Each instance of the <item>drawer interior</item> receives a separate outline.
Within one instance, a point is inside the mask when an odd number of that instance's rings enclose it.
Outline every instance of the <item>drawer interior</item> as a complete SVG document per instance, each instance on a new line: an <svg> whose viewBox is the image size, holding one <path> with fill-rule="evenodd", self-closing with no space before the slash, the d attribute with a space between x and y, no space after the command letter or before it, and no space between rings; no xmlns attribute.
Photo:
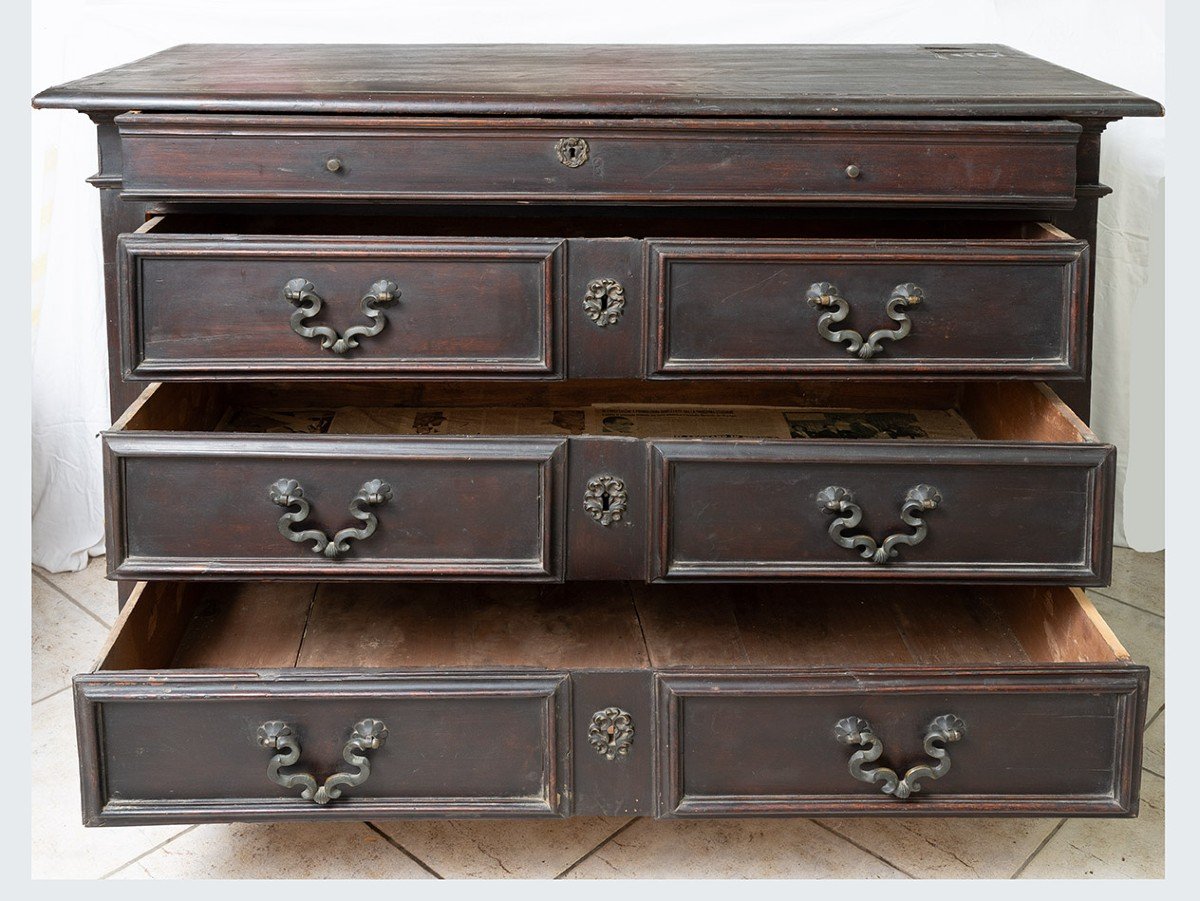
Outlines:
<svg viewBox="0 0 1200 901"><path fill-rule="evenodd" d="M548 586L265 583L139 583L97 665L97 671L204 669L225 670L311 668L416 669L647 669L749 667L787 668L894 665L958 666L1125 662L1129 655L1081 590L1065 588L969 588L730 585L686 586L580 582Z"/></svg>
<svg viewBox="0 0 1200 901"><path fill-rule="evenodd" d="M431 383L415 385L358 383L340 386L154 384L114 424L114 431L194 431L242 434L421 435L475 436L484 435L592 435L645 438L724 438L810 440L871 439L1095 443L1095 435L1046 385L1034 383L976 383L957 385L821 384L817 383L738 386L581 380L542 386Z"/></svg>
<svg viewBox="0 0 1200 901"><path fill-rule="evenodd" d="M856 240L926 240L966 242L1040 241L1047 242L1074 240L1050 223L1008 218L986 218L987 212L973 211L968 215L932 211L914 219L910 210L872 210L867 217L844 211L765 208L746 209L597 206L581 217L573 207L540 206L458 207L448 214L447 207L347 208L319 213L281 215L277 207L259 212L170 212L153 217L138 231L143 234L240 236L400 237L627 238L748 238L839 241Z"/></svg>

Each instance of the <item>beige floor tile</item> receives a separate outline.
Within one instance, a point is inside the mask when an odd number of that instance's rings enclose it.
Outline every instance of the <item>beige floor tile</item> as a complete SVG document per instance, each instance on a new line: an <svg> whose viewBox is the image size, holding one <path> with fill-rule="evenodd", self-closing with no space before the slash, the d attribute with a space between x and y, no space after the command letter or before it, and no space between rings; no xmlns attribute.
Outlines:
<svg viewBox="0 0 1200 901"><path fill-rule="evenodd" d="M1165 721L1166 715L1165 710L1149 724L1144 737L1144 745L1143 766L1160 776L1165 776Z"/></svg>
<svg viewBox="0 0 1200 901"><path fill-rule="evenodd" d="M1059 819L972 819L956 818L886 819L854 818L822 821L827 825L917 878L1010 878L1052 831Z"/></svg>
<svg viewBox="0 0 1200 901"><path fill-rule="evenodd" d="M641 819L615 837L568 874L568 878L903 878L904 874L811 821L802 819L712 820L681 821Z"/></svg>
<svg viewBox="0 0 1200 901"><path fill-rule="evenodd" d="M81 823L77 754L71 692L64 692L32 706L33 755L32 760L32 874L34 878L85 879L98 878L183 831L184 826L102 828L85 829Z"/></svg>
<svg viewBox="0 0 1200 901"><path fill-rule="evenodd" d="M1150 666L1150 685L1148 707L1148 716L1164 704L1164 620L1154 615L1091 592L1089 597L1130 654L1133 661Z"/></svg>
<svg viewBox="0 0 1200 901"><path fill-rule="evenodd" d="M1139 553L1130 549L1117 547L1114 552L1112 584L1097 591L1161 615L1165 614L1165 552L1149 553Z"/></svg>
<svg viewBox="0 0 1200 901"><path fill-rule="evenodd" d="M459 820L437 821L379 821L375 825L445 878L553 878L628 822L629 818L607 817L577 817L564 820Z"/></svg>
<svg viewBox="0 0 1200 901"><path fill-rule="evenodd" d="M110 627L118 614L116 583L106 580L106 560L104 556L92 558L85 570L72 573L49 573L39 568L35 568L35 572L55 584Z"/></svg>
<svg viewBox="0 0 1200 901"><path fill-rule="evenodd" d="M1022 874L1022 878L1163 878L1164 871L1164 779L1143 771L1140 814L1136 819L1112 820L1070 819L1036 856Z"/></svg>
<svg viewBox="0 0 1200 901"><path fill-rule="evenodd" d="M114 874L113 879L425 879L433 876L361 822L331 822L317 823L200 825Z"/></svg>
<svg viewBox="0 0 1200 901"><path fill-rule="evenodd" d="M72 676L90 667L103 644L107 630L77 606L39 578L32 576L32 700L37 701L69 685Z"/></svg>

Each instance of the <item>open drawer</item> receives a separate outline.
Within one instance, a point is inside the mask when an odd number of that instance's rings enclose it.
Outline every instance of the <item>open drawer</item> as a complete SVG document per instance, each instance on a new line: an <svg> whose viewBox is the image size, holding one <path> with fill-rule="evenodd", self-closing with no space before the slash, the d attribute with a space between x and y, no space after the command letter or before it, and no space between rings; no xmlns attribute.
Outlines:
<svg viewBox="0 0 1200 901"><path fill-rule="evenodd" d="M1082 592L1064 588L981 588L670 586L584 582L560 586L141 583L134 590L95 669L74 679L85 822L89 825L401 816L728 815L1136 815L1148 671L1129 657Z"/></svg>
<svg viewBox="0 0 1200 901"><path fill-rule="evenodd" d="M611 211L574 219L546 210L458 215L411 209L402 214L238 215L165 214L118 238L121 371L130 380L401 379L491 378L541 380L569 377L640 378L777 378L798 375L881 378L1079 378L1086 364L1089 246L1048 223L980 219L841 218L825 213L649 210Z"/></svg>
<svg viewBox="0 0 1200 901"><path fill-rule="evenodd" d="M720 387L697 383L550 383L523 391L504 385L153 385L104 437L109 508L109 574L119 578L437 579L862 580L1106 584L1110 572L1114 449L1095 437L1045 386L1015 383L954 385L760 384L741 393L739 406L720 405Z"/></svg>

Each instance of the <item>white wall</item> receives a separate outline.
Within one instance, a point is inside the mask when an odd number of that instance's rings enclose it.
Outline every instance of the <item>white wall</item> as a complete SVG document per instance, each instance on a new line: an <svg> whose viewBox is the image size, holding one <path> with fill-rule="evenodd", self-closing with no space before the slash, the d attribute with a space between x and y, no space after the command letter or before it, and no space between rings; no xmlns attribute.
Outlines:
<svg viewBox="0 0 1200 901"><path fill-rule="evenodd" d="M33 8L33 84L39 89L186 42L357 42L390 43L467 42L680 43L730 42L839 43L1004 43L1165 102L1163 45L1164 15L1162 0L809 0L802 2L655 3L608 0L604 3L526 2L489 3L340 0L173 0L40 0ZM87 117L63 110L33 114L33 503L33 561L52 570L83 568L88 552L103 552L102 501L97 432L108 424L104 329L97 192L82 180L95 171L94 129ZM1163 324L1162 229L1164 129L1163 120L1127 120L1111 125L1105 135L1102 177L1116 192L1101 203L1093 425L1101 438L1119 445L1117 540L1144 551L1163 547Z"/></svg>

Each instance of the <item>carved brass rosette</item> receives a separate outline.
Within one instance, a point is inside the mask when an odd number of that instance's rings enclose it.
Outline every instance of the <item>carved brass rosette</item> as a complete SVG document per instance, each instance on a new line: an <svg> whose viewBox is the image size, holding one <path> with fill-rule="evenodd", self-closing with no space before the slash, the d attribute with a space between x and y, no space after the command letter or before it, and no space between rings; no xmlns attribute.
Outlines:
<svg viewBox="0 0 1200 901"><path fill-rule="evenodd" d="M386 318L380 307L390 304L396 300L400 293L395 283L385 279L374 282L359 303L364 315L372 321L371 326L353 326L340 336L335 330L325 325L307 326L304 321L318 315L323 305L323 300L315 291L314 285L305 278L293 278L284 285L285 298L297 308L290 317L291 328L297 334L306 338L320 338L321 347L339 355L359 346L358 338L371 337L380 333L386 325Z"/></svg>
<svg viewBox="0 0 1200 901"><path fill-rule="evenodd" d="M882 792L900 800L907 799L910 795L921 791L920 781L938 779L950 771L951 763L946 746L963 738L966 730L965 723L954 714L945 714L935 718L927 728L923 743L926 754L938 761L935 765L921 764L910 767L901 778L895 770L885 767L869 769L864 766L877 760L883 755L883 743L875 735L869 723L858 716L847 717L835 725L835 737L842 744L860 746L861 750L854 752L849 761L849 772L854 778L867 783L879 783Z"/></svg>
<svg viewBox="0 0 1200 901"><path fill-rule="evenodd" d="M807 302L817 310L825 310L817 321L818 334L834 344L845 342L847 352L864 360L870 359L881 350L881 342L885 340L899 341L911 333L912 323L906 313L925 299L925 291L919 286L912 283L897 285L893 290L885 308L885 314L899 325L894 329L879 329L871 332L865 340L857 330L831 330L830 326L845 320L850 312L850 305L841 295L837 286L827 282L811 284L806 296Z"/></svg>
<svg viewBox="0 0 1200 901"><path fill-rule="evenodd" d="M623 314L626 302L624 289L619 281L610 278L592 279L588 284L583 303L584 310L589 319L600 328L616 324Z"/></svg>
<svg viewBox="0 0 1200 901"><path fill-rule="evenodd" d="M622 519L627 509L628 495L624 482L620 479L609 475L598 475L589 480L585 489L584 508L594 520L602 526L608 526Z"/></svg>
<svg viewBox="0 0 1200 901"><path fill-rule="evenodd" d="M854 529L862 520L862 509L855 503L851 490L838 486L828 486L818 493L817 500L820 510L836 516L827 532L838 546L850 549L859 548L860 557L876 564L884 564L898 555L897 547L901 545L914 546L920 544L928 535L928 526L921 517L927 512L936 509L942 501L941 493L933 486L922 484L912 487L906 495L899 515L903 522L915 530L909 535L895 533L888 536L879 544L870 535L844 535L845 531Z"/></svg>
<svg viewBox="0 0 1200 901"><path fill-rule="evenodd" d="M610 761L628 756L633 742L634 728L631 716L628 712L616 707L608 707L593 714L587 735L589 743L597 753Z"/></svg>
<svg viewBox="0 0 1200 901"><path fill-rule="evenodd" d="M564 165L570 168L578 168L587 162L589 154L589 146L587 141L582 138L572 137L559 139L555 147L557 158Z"/></svg>
<svg viewBox="0 0 1200 901"><path fill-rule="evenodd" d="M285 788L301 787L301 798L322 806L341 796L344 788L361 785L370 775L370 760L359 752L378 749L386 740L388 732L384 722L368 717L354 725L352 733L343 750L343 759L356 771L334 773L319 785L314 777L306 773L280 773L281 768L295 764L299 759L301 752L299 741L292 727L282 721L272 721L262 724L257 731L258 742L265 748L278 751L267 765L267 774L270 781Z"/></svg>
<svg viewBox="0 0 1200 901"><path fill-rule="evenodd" d="M278 520L278 531L290 541L298 543L313 541L313 551L332 559L349 550L349 541L369 538L376 530L378 520L374 513L364 508L380 505L393 498L393 491L390 485L377 479L365 482L350 502L350 514L365 524L360 528L349 527L340 530L331 538L319 530L292 531L292 525L302 523L308 516L312 507L304 495L304 488L294 479L279 479L270 486L269 495L272 502L281 507L296 509L284 513Z"/></svg>

